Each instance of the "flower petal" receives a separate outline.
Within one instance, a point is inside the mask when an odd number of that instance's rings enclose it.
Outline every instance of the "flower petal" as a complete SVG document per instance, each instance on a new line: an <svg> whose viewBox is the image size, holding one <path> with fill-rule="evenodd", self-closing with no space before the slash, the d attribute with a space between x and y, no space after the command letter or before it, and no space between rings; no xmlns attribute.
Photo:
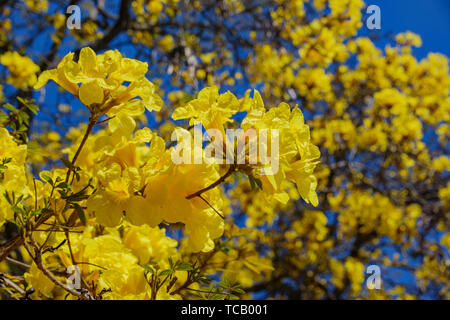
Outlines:
<svg viewBox="0 0 450 320"><path fill-rule="evenodd" d="M96 80L91 82L82 84L79 90L79 97L81 102L87 106L89 106L95 103L98 104L102 103L104 99L104 94L103 90Z"/></svg>

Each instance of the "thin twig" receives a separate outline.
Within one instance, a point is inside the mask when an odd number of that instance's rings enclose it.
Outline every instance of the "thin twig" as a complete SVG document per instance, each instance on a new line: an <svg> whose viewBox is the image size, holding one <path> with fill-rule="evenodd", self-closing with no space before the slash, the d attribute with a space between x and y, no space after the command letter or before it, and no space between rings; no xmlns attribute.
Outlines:
<svg viewBox="0 0 450 320"><path fill-rule="evenodd" d="M223 219L225 219L223 215L208 202L202 195L198 195L199 198L201 199L211 208Z"/></svg>
<svg viewBox="0 0 450 320"><path fill-rule="evenodd" d="M114 116L110 117L107 117L109 118L96 122L95 126L96 125L98 125L106 122L111 120L112 119L116 117Z"/></svg>
<svg viewBox="0 0 450 320"><path fill-rule="evenodd" d="M33 178L34 189L35 197L35 212L37 209L37 193L36 180L37 179Z"/></svg>
<svg viewBox="0 0 450 320"><path fill-rule="evenodd" d="M236 166L235 165L231 165L226 173L222 176L216 181L210 185L194 193L187 196L186 195L186 199L190 200L191 199L199 196L205 192L210 190L214 188L222 183L231 175L235 172L236 168Z"/></svg>
<svg viewBox="0 0 450 320"><path fill-rule="evenodd" d="M8 287L12 288L23 296L27 296L27 292L14 282L8 278L2 273L0 273L0 286Z"/></svg>
<svg viewBox="0 0 450 320"><path fill-rule="evenodd" d="M26 241L24 243L25 248L35 263L39 270L41 270L44 274L48 278L56 285L62 288L74 296L81 297L85 295L73 289L63 283L59 280L44 266L41 253L39 249L39 245L36 242L33 236L30 231L29 238L36 254L34 256L30 247Z"/></svg>
<svg viewBox="0 0 450 320"><path fill-rule="evenodd" d="M69 180L70 175L75 164L77 159L81 152L83 147L85 144L97 121L97 119L91 117L86 131L80 144L72 160L71 164L71 168L68 168L68 171L66 177L66 182L65 180L66 184Z"/></svg>
<svg viewBox="0 0 450 320"><path fill-rule="evenodd" d="M19 266L28 270L30 267L31 266L27 264L17 260L10 257L6 257L6 261L7 261L14 264Z"/></svg>

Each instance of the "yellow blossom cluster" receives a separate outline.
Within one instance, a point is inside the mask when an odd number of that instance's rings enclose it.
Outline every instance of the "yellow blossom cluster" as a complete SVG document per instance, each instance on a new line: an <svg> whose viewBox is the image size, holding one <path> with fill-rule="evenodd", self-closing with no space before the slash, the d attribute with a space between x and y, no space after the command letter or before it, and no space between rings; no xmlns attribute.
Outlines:
<svg viewBox="0 0 450 320"><path fill-rule="evenodd" d="M50 80L52 80L79 99L92 113L91 118L97 121L104 113L113 118L109 123L112 130L119 129L130 133L135 127L135 122L132 117L141 115L146 107L149 111L158 110L162 107L162 100L155 92L155 87L145 76L148 69L148 64L133 59L125 58L116 50L110 50L99 56L87 46L80 51L78 62L73 61L74 53L70 53L63 58L56 69L46 70L40 76L34 88L39 89ZM128 87L124 83L129 83Z"/></svg>
<svg viewBox="0 0 450 320"><path fill-rule="evenodd" d="M0 57L0 63L7 67L10 73L8 79L7 77L6 82L18 88L23 89L33 86L36 82L37 78L36 73L40 71L39 65L37 65L28 57L20 55L18 52L5 52Z"/></svg>
<svg viewBox="0 0 450 320"><path fill-rule="evenodd" d="M26 145L18 145L13 138L5 128L0 128L0 193L2 196L0 199L0 226L4 224L6 220L12 219L14 213L3 195L7 192L27 195L29 191L27 187L27 176L25 164L27 153L27 149Z"/></svg>
<svg viewBox="0 0 450 320"><path fill-rule="evenodd" d="M311 143L309 129L298 106L292 109L285 103L266 111L260 94L256 90L251 98L249 90L240 101L230 92L219 94L218 87L207 87L199 92L198 97L176 109L173 114L174 119L190 119L192 123L199 121L206 129L216 128L222 133L234 122L232 117L239 112L246 112L241 128L247 130L275 130L279 151L279 168L273 169L263 162L225 165L217 163L187 164L173 162L172 155L181 145L166 145L165 141L149 128L137 129L135 119L146 110L160 110L162 102L152 83L146 79L147 63L125 58L116 50L97 55L89 48L82 48L77 62L73 60L74 54L70 53L62 59L56 69L46 70L40 76L34 88L40 88L51 79L82 102L90 112L89 125L68 131L67 138L74 143L62 150L69 160L65 160L66 169L57 168L39 173L40 180L27 178L25 168L26 146L16 144L6 129L2 129L3 156L6 160L3 168L1 190L12 194L2 208L1 222L13 221L26 231L26 254L31 267L24 277L35 298L63 297L68 291L73 297L86 295L66 285L53 273L60 268L79 267L84 287L89 287L89 296L115 299L178 298L177 286L189 280L178 262L181 257L176 248L179 243L165 235L162 225L183 225L183 253L192 255L198 252L212 253L216 262L228 266L222 277L251 286L253 275L272 270L269 259L258 256L258 252L242 238L235 238L235 249L216 253L217 240L223 235L226 223L221 213L229 212L226 194L217 185L233 172L240 172L259 182L263 201L286 205L291 198L295 200L301 196L306 202L318 206L316 191L317 181L313 173L320 154L317 147ZM161 268L178 268L181 273L165 284L169 288L165 291L154 277ZM41 225L48 226L66 224L68 228L59 233L34 229ZM30 246L54 248L45 257L34 255ZM103 115L107 115L107 127L94 133L93 129ZM60 136L55 132L48 132L46 139L59 146ZM194 145L192 151L202 154L207 151ZM271 152L275 152L273 145L259 145ZM35 163L43 162L34 156ZM243 268L243 273L235 273Z"/></svg>

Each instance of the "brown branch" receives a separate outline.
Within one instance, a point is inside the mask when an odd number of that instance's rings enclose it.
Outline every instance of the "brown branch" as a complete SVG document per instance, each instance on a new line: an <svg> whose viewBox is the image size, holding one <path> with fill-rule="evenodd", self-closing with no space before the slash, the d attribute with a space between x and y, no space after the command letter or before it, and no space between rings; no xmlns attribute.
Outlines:
<svg viewBox="0 0 450 320"><path fill-rule="evenodd" d="M25 297L27 296L27 292L18 285L13 281L6 277L4 273L0 273L0 286L7 288L11 288L18 292L20 294Z"/></svg>
<svg viewBox="0 0 450 320"><path fill-rule="evenodd" d="M7 241L7 242L0 246L0 262L7 258L10 253L20 247L23 243L23 238L20 236L22 235L18 235L13 238Z"/></svg>
<svg viewBox="0 0 450 320"><path fill-rule="evenodd" d="M85 293L82 293L71 288L62 282L53 275L53 273L48 270L44 265L42 259L42 255L39 249L39 246L30 232L28 236L32 245L34 249L35 255L33 253L29 245L25 241L24 244L25 248L35 263L39 270L56 285L62 288L69 293L75 296L84 298L88 298Z"/></svg>
<svg viewBox="0 0 450 320"><path fill-rule="evenodd" d="M13 238L9 240L4 244L0 246L0 262L2 262L10 253L24 244L24 240L22 235L18 235ZM97 117L90 117L88 127L80 145L77 150L73 158L71 163L73 167L84 146L98 119ZM48 212L40 217L36 223L34 227L36 228L47 221L54 213L52 212ZM66 177L66 182L68 182L72 168L69 168Z"/></svg>
<svg viewBox="0 0 450 320"><path fill-rule="evenodd" d="M208 202L203 196L199 195L197 196L201 199L212 209L223 219L225 219L223 215Z"/></svg>
<svg viewBox="0 0 450 320"><path fill-rule="evenodd" d="M236 166L235 165L231 165L226 173L216 181L210 185L194 193L187 196L185 198L189 200L195 197L198 197L205 192L210 190L214 188L222 183L231 175L235 172L236 168Z"/></svg>
<svg viewBox="0 0 450 320"><path fill-rule="evenodd" d="M194 193L187 196L185 198L189 200L198 197L207 204L210 208L214 210L216 214L217 214L223 219L225 219L223 215L206 200L202 195L203 193L212 189L224 182L228 177L234 173L236 169L236 165L231 165L226 173L222 176L216 181L210 185Z"/></svg>
<svg viewBox="0 0 450 320"><path fill-rule="evenodd" d="M67 173L65 182L67 183L69 180L70 175L77 159L81 152L83 147L85 144L97 121L98 120L94 117L89 118L89 123L87 129L79 146L72 160L71 164L71 168L69 168Z"/></svg>
<svg viewBox="0 0 450 320"><path fill-rule="evenodd" d="M114 118L116 117L114 116L110 117L109 117L106 119L96 122L96 125L98 125L109 121Z"/></svg>
<svg viewBox="0 0 450 320"><path fill-rule="evenodd" d="M185 290L189 288L189 286L195 282L193 278L192 279L193 273L192 271L188 271L188 276L185 282L179 287L170 293L170 295L173 295L180 294L182 290ZM199 271L203 271L208 264L209 260L216 254L216 248L214 248L214 250L208 253L205 259L204 259L199 267Z"/></svg>
<svg viewBox="0 0 450 320"><path fill-rule="evenodd" d="M30 268L30 265L27 264L17 260L10 257L6 257L6 261L7 261L11 263L21 267L27 270Z"/></svg>
<svg viewBox="0 0 450 320"><path fill-rule="evenodd" d="M129 0L122 0L120 6L119 18L111 29L107 32L105 36L95 42L91 47L95 52L105 49L110 42L123 31L127 29L129 24L129 8L131 1Z"/></svg>

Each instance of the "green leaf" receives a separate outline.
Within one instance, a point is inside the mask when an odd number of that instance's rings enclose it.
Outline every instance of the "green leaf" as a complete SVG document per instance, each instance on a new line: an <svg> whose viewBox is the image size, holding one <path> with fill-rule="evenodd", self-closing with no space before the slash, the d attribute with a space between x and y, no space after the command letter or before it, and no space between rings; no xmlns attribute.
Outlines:
<svg viewBox="0 0 450 320"><path fill-rule="evenodd" d="M57 190L57 191L61 196L63 199L67 199L68 198L67 193L63 190Z"/></svg>
<svg viewBox="0 0 450 320"><path fill-rule="evenodd" d="M13 203L10 197L8 192L6 191L5 190L4 196L10 205L14 204Z"/></svg>
<svg viewBox="0 0 450 320"><path fill-rule="evenodd" d="M39 108L33 105L27 105L27 107L33 114L37 115L37 111L39 111Z"/></svg>
<svg viewBox="0 0 450 320"><path fill-rule="evenodd" d="M245 294L245 291L243 289L239 288L235 288L234 287L233 292L240 294Z"/></svg>
<svg viewBox="0 0 450 320"><path fill-rule="evenodd" d="M12 209L14 212L22 215L26 213L25 212L23 209L16 206L12 206Z"/></svg>
<svg viewBox="0 0 450 320"><path fill-rule="evenodd" d="M180 101L186 103L194 99L194 96L190 94L186 94L183 96L184 97L180 99Z"/></svg>
<svg viewBox="0 0 450 320"><path fill-rule="evenodd" d="M261 191L262 189L262 183L260 179L255 178L252 176L249 175L247 176L249 180L251 185L252 191L256 190L258 187Z"/></svg>
<svg viewBox="0 0 450 320"><path fill-rule="evenodd" d="M261 191L263 188L262 187L262 183L260 179L255 179L255 181Z"/></svg>
<svg viewBox="0 0 450 320"><path fill-rule="evenodd" d="M256 188L256 184L254 178L252 176L248 176L248 180L249 179L252 191L254 191Z"/></svg>
<svg viewBox="0 0 450 320"><path fill-rule="evenodd" d="M62 158L60 159L67 168L72 169L73 169L73 165L72 164L69 160L65 158Z"/></svg>
<svg viewBox="0 0 450 320"><path fill-rule="evenodd" d="M161 276L168 275L172 274L173 272L173 270L169 269L165 269L167 270L163 270L160 274Z"/></svg>
<svg viewBox="0 0 450 320"><path fill-rule="evenodd" d="M18 119L20 124L24 124L23 123L28 125L29 121L28 122L29 116L25 112L21 112L19 113L18 114Z"/></svg>
<svg viewBox="0 0 450 320"><path fill-rule="evenodd" d="M48 176L44 174L42 174L41 177L43 180L47 182L53 186L53 182L52 178L51 178Z"/></svg>
<svg viewBox="0 0 450 320"><path fill-rule="evenodd" d="M17 97L18 101L19 101L32 112L36 115L37 115L37 111L39 111L39 110L38 106L37 106L32 103L34 101L32 100L24 100L20 97Z"/></svg>
<svg viewBox="0 0 450 320"><path fill-rule="evenodd" d="M229 279L225 276L224 275L223 282L228 287L230 287L231 284Z"/></svg>
<svg viewBox="0 0 450 320"><path fill-rule="evenodd" d="M191 264L187 263L183 263L176 267L176 270L185 271L189 271L194 270L194 269Z"/></svg>
<svg viewBox="0 0 450 320"><path fill-rule="evenodd" d="M156 273L155 272L153 268L149 266L144 264L144 265L141 266L144 268L144 269L152 274Z"/></svg>
<svg viewBox="0 0 450 320"><path fill-rule="evenodd" d="M211 282L211 279L208 278L204 276L201 276L197 278L196 281L202 284L207 284Z"/></svg>
<svg viewBox="0 0 450 320"><path fill-rule="evenodd" d="M84 212L84 211L78 204L74 204L75 209L80 219L84 226L85 224L86 226L86 218Z"/></svg>
<svg viewBox="0 0 450 320"><path fill-rule="evenodd" d="M66 195L62 196L62 197L67 200L72 202L76 202L84 200L90 197L88 196L90 195L86 195L86 190L82 190L74 194L68 195L65 192L64 194ZM58 191L61 195L62 190L58 190Z"/></svg>
<svg viewBox="0 0 450 320"><path fill-rule="evenodd" d="M21 98L22 97L17 96L17 100L23 104L25 105L28 103Z"/></svg>
<svg viewBox="0 0 450 320"><path fill-rule="evenodd" d="M20 195L16 202L17 205L19 202L21 202L24 197L24 195Z"/></svg>
<svg viewBox="0 0 450 320"><path fill-rule="evenodd" d="M12 106L12 105L8 103L2 106L8 110L13 111L11 112L15 112L17 111L16 107Z"/></svg>
<svg viewBox="0 0 450 320"><path fill-rule="evenodd" d="M71 185L65 182L63 182L59 183L56 187L56 188L67 189L71 189Z"/></svg>
<svg viewBox="0 0 450 320"><path fill-rule="evenodd" d="M33 216L46 213L50 212L52 211L46 208L40 208L42 209L38 209L34 211L30 214L30 217L34 217Z"/></svg>

